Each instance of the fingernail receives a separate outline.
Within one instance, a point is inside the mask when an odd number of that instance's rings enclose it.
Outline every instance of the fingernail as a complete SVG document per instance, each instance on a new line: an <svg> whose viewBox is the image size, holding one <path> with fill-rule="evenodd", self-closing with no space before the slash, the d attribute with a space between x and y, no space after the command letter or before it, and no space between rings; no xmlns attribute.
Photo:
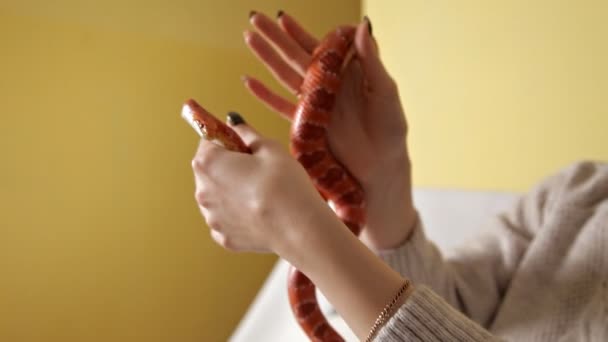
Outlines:
<svg viewBox="0 0 608 342"><path fill-rule="evenodd" d="M245 122L241 115L235 112L229 112L227 115L227 121L231 126L235 126L240 124L244 124Z"/></svg>
<svg viewBox="0 0 608 342"><path fill-rule="evenodd" d="M279 10L277 13L277 19L280 19L284 13L283 10Z"/></svg>
<svg viewBox="0 0 608 342"><path fill-rule="evenodd" d="M258 13L254 10L251 10L249 13L249 19L250 19L255 15Z"/></svg>
<svg viewBox="0 0 608 342"><path fill-rule="evenodd" d="M247 82L249 78L247 75L241 75L240 79L241 79L242 82Z"/></svg>
<svg viewBox="0 0 608 342"><path fill-rule="evenodd" d="M369 34L372 35L372 26L371 21L367 15L365 17L364 15L364 20L366 21L368 26Z"/></svg>

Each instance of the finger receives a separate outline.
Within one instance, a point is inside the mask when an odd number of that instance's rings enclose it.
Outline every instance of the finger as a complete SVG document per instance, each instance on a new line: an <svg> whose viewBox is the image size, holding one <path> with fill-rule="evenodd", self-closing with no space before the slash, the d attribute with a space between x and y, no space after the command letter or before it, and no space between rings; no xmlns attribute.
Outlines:
<svg viewBox="0 0 608 342"><path fill-rule="evenodd" d="M212 143L202 139L200 144L194 157L192 160L192 168L194 176L195 188L195 199L198 204L205 207L209 206L211 202L211 198L208 194L212 193L213 185L215 181L215 177L217 165L217 160L221 159L222 148Z"/></svg>
<svg viewBox="0 0 608 342"><path fill-rule="evenodd" d="M299 74L279 56L269 43L264 40L257 32L245 31L244 36L246 43L253 52L262 62L279 82L293 94L298 94L301 85L303 80L302 76Z"/></svg>
<svg viewBox="0 0 608 342"><path fill-rule="evenodd" d="M364 18L364 22L367 22L369 35L371 37L374 47L374 51L377 56L379 55L379 47L375 38L373 34L372 25L371 21L367 15L365 15Z"/></svg>
<svg viewBox="0 0 608 342"><path fill-rule="evenodd" d="M194 178L195 182L195 200L201 209L210 208L212 207L212 202L213 196L211 195L211 191L208 191L209 185L208 180L203 180L203 176L195 172Z"/></svg>
<svg viewBox="0 0 608 342"><path fill-rule="evenodd" d="M358 57L370 90L375 91L380 91L390 86L392 82L392 80L385 68L377 53L376 43L370 33L370 25L367 17L363 22L358 25L355 37L355 44L357 56Z"/></svg>
<svg viewBox="0 0 608 342"><path fill-rule="evenodd" d="M253 153L258 149L261 142L263 138L256 130L247 124L241 115L235 112L229 112L227 115L227 122L243 141L247 145L249 146Z"/></svg>
<svg viewBox="0 0 608 342"><path fill-rule="evenodd" d="M279 10L277 21L279 25L283 30L286 33L296 42L300 45L304 51L311 55L316 47L319 43L317 39L301 27L299 23L293 18L289 15Z"/></svg>
<svg viewBox="0 0 608 342"><path fill-rule="evenodd" d="M233 186L234 180L243 178L243 172L247 172L251 165L251 155L247 153L236 152L228 150L213 143L202 141L201 146L209 144L213 145L212 148L200 147L193 161L193 167L196 187L195 196L197 202L202 209L209 209L221 205L217 197L223 189L227 189ZM252 146L259 150L260 142L253 140L252 141L249 149L253 150ZM235 133L245 138L247 132L241 135L238 130L234 129ZM208 219L204 212L201 213Z"/></svg>
<svg viewBox="0 0 608 342"><path fill-rule="evenodd" d="M192 167L195 172L195 175L198 176L206 175L214 161L216 159L228 150L212 142L205 139L201 139L198 147L194 157L192 161Z"/></svg>
<svg viewBox="0 0 608 342"><path fill-rule="evenodd" d="M199 205L199 210L201 214L201 215L205 221L205 222L209 228L209 225L207 221L207 218L210 217L210 213L209 209L203 206Z"/></svg>
<svg viewBox="0 0 608 342"><path fill-rule="evenodd" d="M270 42L275 46L280 54L290 66L292 66L301 76L305 73L311 60L310 54L306 51L295 41L288 35L272 20L263 14L257 13L250 17L251 24Z"/></svg>
<svg viewBox="0 0 608 342"><path fill-rule="evenodd" d="M273 111L278 112L281 116L290 121L292 120L294 115L296 106L291 102L272 91L257 79L244 75L242 79L245 86L252 94Z"/></svg>
<svg viewBox="0 0 608 342"><path fill-rule="evenodd" d="M210 234L212 239L219 245L224 248L228 250L233 250L234 246L230 243L230 241L227 237L227 236L220 232L210 227Z"/></svg>

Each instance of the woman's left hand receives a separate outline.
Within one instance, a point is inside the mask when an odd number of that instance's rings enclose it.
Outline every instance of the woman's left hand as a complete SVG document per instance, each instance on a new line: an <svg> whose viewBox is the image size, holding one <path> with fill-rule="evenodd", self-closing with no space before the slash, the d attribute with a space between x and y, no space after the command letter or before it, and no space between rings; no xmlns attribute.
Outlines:
<svg viewBox="0 0 608 342"><path fill-rule="evenodd" d="M232 127L252 150L252 154L248 154L230 151L211 142L202 139L192 162L196 185L195 197L201 211L211 231L212 238L224 248L235 251L273 252L285 257L297 244L292 241L301 241L303 232L299 227L307 227L322 214L330 211L312 184L304 169L288 153L285 148L278 143L264 138L244 123Z"/></svg>

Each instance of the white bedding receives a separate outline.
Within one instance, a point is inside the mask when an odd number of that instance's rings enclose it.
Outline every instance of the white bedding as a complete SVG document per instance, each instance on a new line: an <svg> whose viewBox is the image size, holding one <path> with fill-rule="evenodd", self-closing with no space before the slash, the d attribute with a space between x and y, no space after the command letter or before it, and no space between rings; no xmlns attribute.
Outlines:
<svg viewBox="0 0 608 342"><path fill-rule="evenodd" d="M484 227L484 220L509 206L517 194L510 193L423 189L416 189L414 193L415 204L422 218L428 237L432 240L443 250L447 250L467 239ZM272 342L277 341L304 342L308 341L297 325L288 305L286 286L286 279L288 264L280 259L276 265L232 336L229 341L236 342L265 341ZM355 337L338 315L332 312L331 306L321 297L321 304L331 323L349 341L357 341Z"/></svg>

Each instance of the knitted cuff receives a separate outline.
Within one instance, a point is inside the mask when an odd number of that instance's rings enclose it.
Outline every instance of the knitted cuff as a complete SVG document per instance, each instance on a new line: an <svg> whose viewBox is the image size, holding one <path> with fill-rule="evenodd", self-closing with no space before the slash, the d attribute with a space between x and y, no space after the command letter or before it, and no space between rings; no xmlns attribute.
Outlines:
<svg viewBox="0 0 608 342"><path fill-rule="evenodd" d="M428 342L451 341L465 341L469 342L484 341L499 341L499 339L493 336L486 330L456 310L430 289L422 285L418 285L413 293L409 296L407 301L379 331L374 341L424 341Z"/></svg>

